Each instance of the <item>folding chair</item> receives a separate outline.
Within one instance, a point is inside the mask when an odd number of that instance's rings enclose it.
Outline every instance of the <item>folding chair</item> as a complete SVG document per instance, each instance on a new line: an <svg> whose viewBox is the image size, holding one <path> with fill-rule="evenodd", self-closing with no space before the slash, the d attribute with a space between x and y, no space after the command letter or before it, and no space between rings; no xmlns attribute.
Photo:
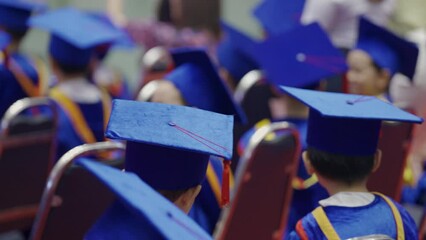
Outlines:
<svg viewBox="0 0 426 240"><path fill-rule="evenodd" d="M173 65L173 61L170 54L168 49L164 47L160 46L156 46L146 51L141 60L142 69L144 69L144 74L141 84L144 85L148 83L153 80L160 79L172 69Z"/></svg>
<svg viewBox="0 0 426 240"><path fill-rule="evenodd" d="M367 186L370 191L375 191L380 192L398 201L400 200L403 183L403 174L407 161L407 155L410 143L413 124L409 123L382 122L382 131L378 147L382 152L382 156L381 165L377 171L370 176Z"/></svg>
<svg viewBox="0 0 426 240"><path fill-rule="evenodd" d="M72 149L61 157L54 167L50 175L46 184L38 211L31 233L31 239L37 240L42 239L83 239L85 233L94 223L105 210L110 205L114 199L114 195L95 177L83 168L73 164L75 160L82 156L97 156L101 155L104 159L96 159L96 160L117 168L123 169L124 158L113 158L105 157L105 151L109 152L118 151L121 153L126 148L123 144L116 142L99 142L97 143L80 145Z"/></svg>
<svg viewBox="0 0 426 240"><path fill-rule="evenodd" d="M418 227L419 231L419 237L418 239L422 240L426 240L426 211L423 210L423 216L420 223Z"/></svg>
<svg viewBox="0 0 426 240"><path fill-rule="evenodd" d="M298 159L300 152L300 142L298 133L296 129L286 122L276 122L258 129L251 139L248 147L243 156L237 169L234 195L232 197L230 207L226 208L223 212L215 234L219 240L236 239L282 239L286 225L293 190L291 184L297 170L298 163Z"/></svg>
<svg viewBox="0 0 426 240"><path fill-rule="evenodd" d="M16 229L26 230L31 228L35 216L45 183L54 161L54 152L55 146L54 142L56 130L56 109L52 102L47 98L26 98L17 101L7 110L1 122L0 143L0 232L4 232ZM40 107L46 110L45 114L34 115L22 114L32 110L37 111L41 110Z"/></svg>
<svg viewBox="0 0 426 240"><path fill-rule="evenodd" d="M157 89L159 85L157 80L153 80L149 82L142 87L137 95L136 100L141 101L149 101L152 96Z"/></svg>
<svg viewBox="0 0 426 240"><path fill-rule="evenodd" d="M234 94L234 98L236 102L240 104L247 116L248 122L248 127L252 126L261 120L266 118L271 119L271 114L269 108L269 101L274 95L271 89L270 85L263 81L263 75L261 71L257 70L252 70L245 75L241 80L237 86Z"/></svg>

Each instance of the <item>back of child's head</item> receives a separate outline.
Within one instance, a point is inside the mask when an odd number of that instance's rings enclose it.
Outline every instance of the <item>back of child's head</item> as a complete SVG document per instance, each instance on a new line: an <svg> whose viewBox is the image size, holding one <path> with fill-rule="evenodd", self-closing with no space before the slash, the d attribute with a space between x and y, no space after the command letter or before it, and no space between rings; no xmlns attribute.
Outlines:
<svg viewBox="0 0 426 240"><path fill-rule="evenodd" d="M317 173L323 177L331 180L351 185L358 182L366 179L372 171L374 164L374 155L360 156L355 156L336 154L331 153L319 150L315 148L310 147L306 150L311 164Z"/></svg>
<svg viewBox="0 0 426 240"><path fill-rule="evenodd" d="M349 184L355 183L364 179L371 173L375 164L377 152L380 135L382 120L421 123L422 119L398 108L375 97L350 94L335 93L315 91L286 87L280 88L286 93L301 101L310 108L309 111L308 128L306 140L308 146L307 155L309 162L319 175L327 179L340 181Z"/></svg>

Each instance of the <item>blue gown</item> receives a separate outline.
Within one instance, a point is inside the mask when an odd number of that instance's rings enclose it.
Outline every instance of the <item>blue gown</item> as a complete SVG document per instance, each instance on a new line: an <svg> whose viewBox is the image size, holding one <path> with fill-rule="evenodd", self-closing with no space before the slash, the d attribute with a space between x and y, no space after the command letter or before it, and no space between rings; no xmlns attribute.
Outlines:
<svg viewBox="0 0 426 240"><path fill-rule="evenodd" d="M287 226L285 236L291 231L295 228L297 221L303 217L314 209L318 206L318 202L323 199L329 197L327 192L318 182L306 188L301 187L297 189L294 188L292 201L290 207ZM307 134L307 119L295 118L283 118L285 119L273 120L276 121L286 121L291 123L295 126L299 133L300 139L302 146L302 152L307 148L306 138ZM257 131L256 127L251 129L243 135L238 144L238 149L241 157L242 153L247 146L251 136ZM300 157L298 167L297 177L296 180L302 182L312 177L307 172L303 163L302 157ZM258 125L257 128L262 127Z"/></svg>
<svg viewBox="0 0 426 240"><path fill-rule="evenodd" d="M69 150L75 147L87 143L79 136L65 111L62 107L59 107L58 116L57 143L56 159L58 160L61 156ZM104 141L104 130L103 109L102 102L98 102L93 104L77 104L84 116L85 120L92 131L97 141Z"/></svg>
<svg viewBox="0 0 426 240"><path fill-rule="evenodd" d="M211 185L213 183L206 178L202 184L202 188L193 205L190 212L189 211L189 216L203 228L208 233L212 234L214 230L220 215L221 209L219 202L220 196L215 195ZM222 181L223 166L220 158L212 156L209 161L209 167L211 167L217 177L218 183L220 188Z"/></svg>
<svg viewBox="0 0 426 240"><path fill-rule="evenodd" d="M368 205L357 207L351 207L329 206L323 208L331 224L338 235L341 239L345 239L359 236L363 236L375 234L383 234L396 239L397 235L395 219L391 209L382 197L376 195L374 201ZM303 234L309 239L327 239L312 214L311 213L301 219L295 231L291 232L288 239L302 239ZM406 210L396 202L392 201L401 215L405 235L405 239L418 239L417 232L415 223Z"/></svg>
<svg viewBox="0 0 426 240"><path fill-rule="evenodd" d="M58 107L58 122L57 137L56 160L57 160L66 152L74 147L87 143L103 141L105 140L104 135L104 128L107 121L105 111L110 111L110 98L104 93L103 99L93 103L76 103L74 102L63 94L57 95L52 94L53 91L61 92L57 89L51 91L51 96ZM79 120L87 126L87 130L93 137L93 139L89 141L88 139L83 137L84 132L75 124L75 120ZM78 115L71 109L67 109L63 101L65 100L71 102L75 108L81 115L83 119L79 119Z"/></svg>
<svg viewBox="0 0 426 240"><path fill-rule="evenodd" d="M24 90L12 72L4 65L0 65L0 119L6 111L14 102L18 100L29 96ZM39 83L39 75L37 70L31 60L25 56L18 53L16 53L10 56L17 64L35 87L38 87Z"/></svg>

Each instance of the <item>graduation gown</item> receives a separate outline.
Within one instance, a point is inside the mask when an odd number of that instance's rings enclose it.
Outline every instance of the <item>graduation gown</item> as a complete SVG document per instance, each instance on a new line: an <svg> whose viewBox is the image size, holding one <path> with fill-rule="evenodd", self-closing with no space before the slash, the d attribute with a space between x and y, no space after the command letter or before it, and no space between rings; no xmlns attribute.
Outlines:
<svg viewBox="0 0 426 240"><path fill-rule="evenodd" d="M398 232L405 239L417 239L417 231L415 223L409 214L402 206L390 199L381 195L373 194L373 201L367 204L358 206L342 205L330 205L320 208L324 211L325 215L321 214L317 209L300 220L297 224L296 230L291 233L287 239L333 239L338 238L343 239L376 234L380 234L388 236L394 239L397 239ZM332 225L331 230L323 230L328 221ZM334 238L332 231L336 234Z"/></svg>

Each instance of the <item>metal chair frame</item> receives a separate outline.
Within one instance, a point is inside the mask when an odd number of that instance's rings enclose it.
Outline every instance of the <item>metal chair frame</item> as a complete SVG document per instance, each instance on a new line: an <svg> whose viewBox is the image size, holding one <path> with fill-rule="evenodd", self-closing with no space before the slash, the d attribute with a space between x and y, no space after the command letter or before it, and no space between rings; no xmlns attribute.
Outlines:
<svg viewBox="0 0 426 240"><path fill-rule="evenodd" d="M263 73L259 70L251 70L251 71L245 74L242 78L238 84L236 88L233 96L235 100L238 104L241 104L248 90L252 87L257 83L262 80L263 76Z"/></svg>
<svg viewBox="0 0 426 240"><path fill-rule="evenodd" d="M0 135L4 136L8 134L8 130L11 123L19 114L28 109L33 107L44 106L48 107L52 112L53 114L53 118L56 127L57 115L57 111L56 107L53 107L51 100L52 102L52 100L46 97L34 97L32 98L27 98L21 99L17 101L8 108L3 117L0 124L1 127L0 131Z"/></svg>
<svg viewBox="0 0 426 240"><path fill-rule="evenodd" d="M48 165L46 171L50 171L53 165L55 149L55 145L53 141L54 135L56 131L57 121L57 110L48 97L34 97L32 98L27 98L21 99L12 104L5 113L1 121L0 134L0 159L6 149L15 148L22 146L27 146L36 143L38 144L52 140L49 156L51 157L47 161ZM25 134L9 135L10 127L14 119L26 110L33 108L34 107L47 107L52 113L53 128L48 130L36 131ZM7 208L0 210L0 223L11 223L4 229L7 229L12 226L19 227L17 226L24 227L21 223L35 217L39 203L34 204L20 205L11 208ZM20 222L16 222L12 223L14 221L22 221Z"/></svg>
<svg viewBox="0 0 426 240"><path fill-rule="evenodd" d="M112 151L116 150L125 151L125 145L121 143L117 142L112 142L108 141L106 142L101 142L89 144L84 144L76 147L70 150L61 157L54 167L47 181L43 194L41 201L34 224L32 230L30 239L37 240L42 238L43 233L54 198L55 193L59 183L66 170L73 164L75 160L81 157L98 153L106 151Z"/></svg>
<svg viewBox="0 0 426 240"><path fill-rule="evenodd" d="M243 155L236 171L235 187L235 191L231 193L231 206L227 208L222 212L221 219L217 226L215 233L215 237L222 240L225 233L231 230L227 228L228 218L234 210L232 205L234 201L237 202L239 189L241 185L245 180L245 173L251 163L249 160L251 159L257 148L265 139L269 134L279 131L289 131L291 135L295 136L297 145L295 151L298 153L300 152L301 148L298 131L289 123L284 121L282 122L275 122L264 126L258 129L250 139L248 146ZM284 232L285 224L285 220L281 219L280 227L274 234L276 237L276 239L281 239ZM293 169L297 169L297 160L299 159L299 155L300 154L295 154L292 160L295 165L293 168L288 168L284 171L292 171ZM283 208L282 214L284 215L288 209ZM292 189L290 186L289 190L289 194L292 194Z"/></svg>

